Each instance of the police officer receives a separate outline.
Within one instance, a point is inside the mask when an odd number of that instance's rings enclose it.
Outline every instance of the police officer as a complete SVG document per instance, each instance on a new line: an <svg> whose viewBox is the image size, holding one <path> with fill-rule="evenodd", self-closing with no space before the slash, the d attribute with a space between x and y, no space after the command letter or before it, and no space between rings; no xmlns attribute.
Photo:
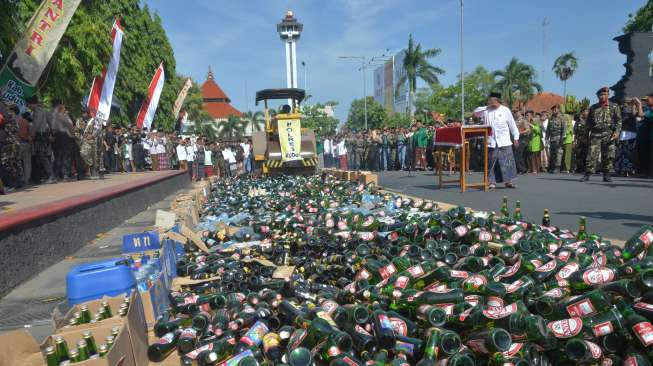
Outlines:
<svg viewBox="0 0 653 366"><path fill-rule="evenodd" d="M585 175L579 180L582 182L588 181L591 175L595 173L597 165L600 157L601 168L603 172L603 182L609 182L613 181L610 174L615 153L615 143L619 136L622 122L620 109L618 105L609 101L609 87L603 87L596 92L599 102L591 106L589 112L587 122L587 128L589 132L589 150L586 162L586 168Z"/></svg>

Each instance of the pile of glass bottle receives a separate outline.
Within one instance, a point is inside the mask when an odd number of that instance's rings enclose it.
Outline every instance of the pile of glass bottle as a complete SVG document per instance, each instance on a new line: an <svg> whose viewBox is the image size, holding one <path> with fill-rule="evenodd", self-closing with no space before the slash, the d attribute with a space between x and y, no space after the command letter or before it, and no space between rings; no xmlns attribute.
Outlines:
<svg viewBox="0 0 653 366"><path fill-rule="evenodd" d="M154 330L157 337L147 350L151 362L179 356L181 365L401 365L564 365L569 364L648 365L653 356L653 256L647 256L653 233L651 227L642 227L625 245L617 246L586 230L585 218L576 233L553 226L547 211L540 224L522 222L520 205L511 213L505 198L499 213L474 213L461 207L442 210L430 201L403 198L377 191L374 187L335 180L325 175L310 177L280 177L220 181L214 184L200 224L208 254L189 243L185 257L178 261L178 275L206 281L170 293L171 309L157 321ZM244 227L237 234L228 237L218 220Z"/></svg>

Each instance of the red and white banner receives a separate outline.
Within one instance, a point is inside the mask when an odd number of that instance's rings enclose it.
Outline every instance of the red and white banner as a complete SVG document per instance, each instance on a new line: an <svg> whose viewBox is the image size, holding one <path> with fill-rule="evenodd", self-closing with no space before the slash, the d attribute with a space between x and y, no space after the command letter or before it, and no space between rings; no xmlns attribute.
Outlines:
<svg viewBox="0 0 653 366"><path fill-rule="evenodd" d="M111 36L113 47L113 52L108 67L104 69L101 77L95 77L93 83L88 101L88 109L92 115L104 121L108 121L111 109L113 92L119 66L122 41L124 33L118 19L116 19L112 28Z"/></svg>
<svg viewBox="0 0 653 366"><path fill-rule="evenodd" d="M162 62L156 71L148 89L148 94L141 107L137 119L137 127L141 129L147 128L149 132L158 104L159 100L164 84L164 71L163 64Z"/></svg>

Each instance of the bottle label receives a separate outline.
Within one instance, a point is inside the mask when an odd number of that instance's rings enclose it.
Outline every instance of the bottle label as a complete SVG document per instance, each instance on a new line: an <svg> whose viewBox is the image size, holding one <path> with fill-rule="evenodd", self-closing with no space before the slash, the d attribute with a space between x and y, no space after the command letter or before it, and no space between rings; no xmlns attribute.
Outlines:
<svg viewBox="0 0 653 366"><path fill-rule="evenodd" d="M473 275L463 280L463 285L469 285L473 287L474 289L478 289L482 286L488 283L488 281L486 277L481 275Z"/></svg>
<svg viewBox="0 0 653 366"><path fill-rule="evenodd" d="M591 269L584 272L582 277L584 282L589 285L594 285L603 284L611 281L615 278L615 274L613 270L609 268L605 267L600 267L602 268Z"/></svg>
<svg viewBox="0 0 653 366"><path fill-rule="evenodd" d="M613 360L610 358L603 358L601 361L600 366L613 366L614 364Z"/></svg>
<svg viewBox="0 0 653 366"><path fill-rule="evenodd" d="M474 307L475 306L477 306L480 302L480 296L476 295L468 295L464 297L464 301Z"/></svg>
<svg viewBox="0 0 653 366"><path fill-rule="evenodd" d="M327 355L332 358L336 357L342 353L342 352L337 346L333 345L334 346L330 346L327 350Z"/></svg>
<svg viewBox="0 0 653 366"><path fill-rule="evenodd" d="M360 232L359 234L359 238L364 241L370 241L374 239L375 239L376 235L375 232Z"/></svg>
<svg viewBox="0 0 653 366"><path fill-rule="evenodd" d="M396 335L407 336L408 334L408 330L406 322L399 318L391 317L393 318L389 318L389 320Z"/></svg>
<svg viewBox="0 0 653 366"><path fill-rule="evenodd" d="M591 352L593 358L596 360L600 359L602 357L603 353L600 347L596 344L592 342L586 341L584 341L587 345Z"/></svg>
<svg viewBox="0 0 653 366"><path fill-rule="evenodd" d="M515 342L513 342L508 350L502 353L504 355L502 356L511 357L517 354L523 347L523 343Z"/></svg>
<svg viewBox="0 0 653 366"><path fill-rule="evenodd" d="M174 334L175 333L171 332L164 335L160 338L159 337L158 343L163 345L164 344L168 344L174 341Z"/></svg>
<svg viewBox="0 0 653 366"><path fill-rule="evenodd" d="M257 346L261 344L263 340L263 336L269 332L269 329L264 322L259 321L254 324L240 340L241 342L245 343L250 346Z"/></svg>
<svg viewBox="0 0 653 366"><path fill-rule="evenodd" d="M646 230L639 238L639 240L643 242L646 249L653 241L653 232L649 231L651 230Z"/></svg>
<svg viewBox="0 0 653 366"><path fill-rule="evenodd" d="M489 242L491 239L492 241L492 235L490 232L483 230L479 233L479 241L482 242Z"/></svg>
<svg viewBox="0 0 653 366"><path fill-rule="evenodd" d="M381 268L379 271L379 273L383 279L387 279L388 278L396 272L396 270L395 266L391 263L386 266Z"/></svg>
<svg viewBox="0 0 653 366"><path fill-rule="evenodd" d="M653 311L653 304L646 303L642 302L636 302L633 304L633 308L644 310Z"/></svg>
<svg viewBox="0 0 653 366"><path fill-rule="evenodd" d="M573 263L569 263L562 267L555 277L557 281L563 281L570 277L570 276L580 268L579 264L575 262L571 262Z"/></svg>
<svg viewBox="0 0 653 366"><path fill-rule="evenodd" d="M592 328L593 333L596 337L600 337L614 332L614 328L611 322L607 321L605 322L593 325Z"/></svg>
<svg viewBox="0 0 653 366"><path fill-rule="evenodd" d="M599 253L601 254L596 254L592 255L593 260L592 267L596 268L600 267L604 267L607 263L607 256L603 253Z"/></svg>
<svg viewBox="0 0 653 366"><path fill-rule="evenodd" d="M560 251L558 255L558 259L564 262L567 262L569 259L572 253L573 252L566 250L562 250L564 251Z"/></svg>
<svg viewBox="0 0 653 366"><path fill-rule="evenodd" d="M491 308L504 308L504 300L498 297L491 296L486 298L486 305Z"/></svg>
<svg viewBox="0 0 653 366"><path fill-rule="evenodd" d="M450 271L450 275L451 277L460 278L465 278L469 277L469 273L465 271L452 270Z"/></svg>
<svg viewBox="0 0 653 366"><path fill-rule="evenodd" d="M559 247L559 245L555 243L549 243L547 246L549 252L552 253L556 251Z"/></svg>
<svg viewBox="0 0 653 366"><path fill-rule="evenodd" d="M462 312L459 316L459 320L460 322L464 322L465 320L471 313L474 308L475 307L470 307L470 308Z"/></svg>
<svg viewBox="0 0 653 366"><path fill-rule="evenodd" d="M359 325L356 325L354 328L356 331L360 333L371 337L373 335L369 333L369 332Z"/></svg>
<svg viewBox="0 0 653 366"><path fill-rule="evenodd" d="M214 346L214 343L209 343L196 349L186 354L185 356L193 360L197 359L197 357L201 352L205 351L209 351L213 350Z"/></svg>
<svg viewBox="0 0 653 366"><path fill-rule="evenodd" d="M184 305L193 304L194 304L198 301L196 300L200 297L197 295L193 295L184 298Z"/></svg>
<svg viewBox="0 0 653 366"><path fill-rule="evenodd" d="M569 338L575 336L579 334L582 328L582 318L571 318L550 322L546 325L554 334L558 338Z"/></svg>
<svg viewBox="0 0 653 366"><path fill-rule="evenodd" d="M567 292L560 288L554 288L544 293L543 296L546 296L551 297L555 299L559 299L565 296Z"/></svg>
<svg viewBox="0 0 653 366"><path fill-rule="evenodd" d="M358 280L366 280L370 278L371 276L371 274L365 269L361 269L357 275L355 279Z"/></svg>
<svg viewBox="0 0 653 366"><path fill-rule="evenodd" d="M337 225L338 229L343 231L347 229L347 223L345 221L341 220L339 220Z"/></svg>
<svg viewBox="0 0 653 366"><path fill-rule="evenodd" d="M588 317L593 315L597 313L597 312L590 299L588 298L579 301L566 306L567 313L572 317Z"/></svg>
<svg viewBox="0 0 653 366"><path fill-rule="evenodd" d="M326 227L329 228L333 228L334 226L334 220L332 219L327 219L326 223Z"/></svg>
<svg viewBox="0 0 653 366"><path fill-rule="evenodd" d="M519 279L508 285L503 284L506 286L506 292L508 293L512 293L516 291L521 287L524 282L520 279Z"/></svg>
<svg viewBox="0 0 653 366"><path fill-rule="evenodd" d="M502 278L507 278L512 276L516 274L520 268L521 266L521 259L520 259L504 273L499 277Z"/></svg>
<svg viewBox="0 0 653 366"><path fill-rule="evenodd" d="M424 275L424 271L420 264L413 266L408 268L407 270L413 277L414 278L418 278Z"/></svg>
<svg viewBox="0 0 653 366"><path fill-rule="evenodd" d="M517 311L517 304L513 303L504 307L494 307L483 310L483 314L488 318L493 319L498 319L506 317L513 313Z"/></svg>
<svg viewBox="0 0 653 366"><path fill-rule="evenodd" d="M461 238L468 234L469 228L467 225L460 225L453 229L458 237Z"/></svg>
<svg viewBox="0 0 653 366"><path fill-rule="evenodd" d="M636 356L628 356L623 362L622 366L638 366L639 364L638 360Z"/></svg>
<svg viewBox="0 0 653 366"><path fill-rule="evenodd" d="M402 276L398 277L394 284L395 287L398 288L404 289L406 288L408 284L410 279L406 276Z"/></svg>
<svg viewBox="0 0 653 366"><path fill-rule="evenodd" d="M186 328L182 330L180 334L180 338L195 338L197 334L197 331L193 328Z"/></svg>
<svg viewBox="0 0 653 366"><path fill-rule="evenodd" d="M646 321L635 324L633 327L633 331L644 346L647 347L653 344L653 326L650 322Z"/></svg>
<svg viewBox="0 0 653 366"><path fill-rule="evenodd" d="M333 314L335 311L339 306L336 302L329 300L325 300L321 305L324 309L329 315Z"/></svg>
<svg viewBox="0 0 653 366"><path fill-rule="evenodd" d="M393 326L391 322L388 317L384 314L379 314L378 319L379 317L379 325L383 328L393 330Z"/></svg>
<svg viewBox="0 0 653 366"><path fill-rule="evenodd" d="M549 272L555 269L557 265L557 261L556 260L552 260L548 262L536 268L535 267L535 271L540 272Z"/></svg>
<svg viewBox="0 0 653 366"><path fill-rule="evenodd" d="M303 341L306 337L308 333L305 329L299 329L293 334L293 338L295 338L292 343L291 347L288 349L293 349L299 347L302 343Z"/></svg>
<svg viewBox="0 0 653 366"><path fill-rule="evenodd" d="M436 293L448 293L454 290L455 289L448 288L446 284L438 284L434 286L429 286L428 289L425 288L426 291Z"/></svg>
<svg viewBox="0 0 653 366"><path fill-rule="evenodd" d="M394 351L398 353L403 353L409 356L413 356L414 352L414 345L408 342L396 341L394 348Z"/></svg>

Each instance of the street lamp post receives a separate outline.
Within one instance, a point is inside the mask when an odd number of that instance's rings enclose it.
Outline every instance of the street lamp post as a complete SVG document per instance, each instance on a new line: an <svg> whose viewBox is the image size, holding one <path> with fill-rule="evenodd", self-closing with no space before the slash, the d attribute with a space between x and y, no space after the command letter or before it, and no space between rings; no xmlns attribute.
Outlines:
<svg viewBox="0 0 653 366"><path fill-rule="evenodd" d="M363 97L364 103L364 126L366 131L368 128L368 123L367 104L366 81L366 56L339 56L340 59L346 59L361 60L361 70L363 74L363 89L364 99Z"/></svg>

